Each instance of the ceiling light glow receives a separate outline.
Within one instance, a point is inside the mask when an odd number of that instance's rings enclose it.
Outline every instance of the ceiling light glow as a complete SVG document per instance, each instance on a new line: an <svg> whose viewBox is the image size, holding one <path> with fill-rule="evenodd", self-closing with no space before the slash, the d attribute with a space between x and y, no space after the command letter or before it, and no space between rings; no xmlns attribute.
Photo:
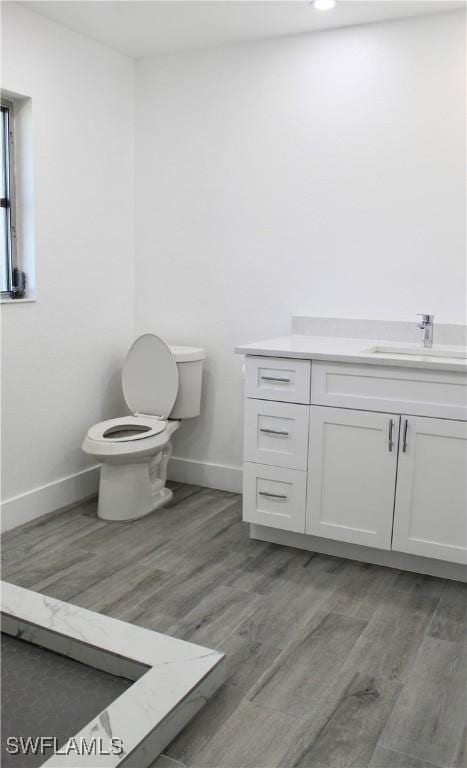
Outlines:
<svg viewBox="0 0 467 768"><path fill-rule="evenodd" d="M313 8L316 10L330 10L336 7L336 0L314 0L312 4Z"/></svg>

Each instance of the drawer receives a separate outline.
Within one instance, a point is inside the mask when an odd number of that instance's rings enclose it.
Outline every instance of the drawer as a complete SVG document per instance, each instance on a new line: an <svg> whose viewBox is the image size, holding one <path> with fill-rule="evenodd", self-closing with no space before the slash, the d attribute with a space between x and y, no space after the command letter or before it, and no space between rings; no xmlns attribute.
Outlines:
<svg viewBox="0 0 467 768"><path fill-rule="evenodd" d="M246 356L246 397L251 398L257 398L284 402L310 404L311 361L282 358Z"/></svg>
<svg viewBox="0 0 467 768"><path fill-rule="evenodd" d="M467 420L467 375L463 373L365 364L330 363L317 360L313 365L313 374L311 388L311 399L313 404L365 410L399 413L463 420Z"/></svg>
<svg viewBox="0 0 467 768"><path fill-rule="evenodd" d="M245 399L244 455L245 461L303 470L307 469L308 443L308 435L310 407L306 405L275 402L255 399Z"/></svg>
<svg viewBox="0 0 467 768"><path fill-rule="evenodd" d="M244 467L244 476L243 517L244 521L285 530L304 533L305 529L306 485L307 472L245 462Z"/></svg>

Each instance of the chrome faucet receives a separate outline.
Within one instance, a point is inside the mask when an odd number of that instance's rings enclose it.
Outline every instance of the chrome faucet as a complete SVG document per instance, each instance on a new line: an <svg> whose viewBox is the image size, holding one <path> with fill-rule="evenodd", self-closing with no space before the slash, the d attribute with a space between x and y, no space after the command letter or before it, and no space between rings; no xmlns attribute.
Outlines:
<svg viewBox="0 0 467 768"><path fill-rule="evenodd" d="M431 348L433 345L434 316L430 314L419 314L421 320L418 324L418 328L423 331L422 338L422 344L424 348Z"/></svg>

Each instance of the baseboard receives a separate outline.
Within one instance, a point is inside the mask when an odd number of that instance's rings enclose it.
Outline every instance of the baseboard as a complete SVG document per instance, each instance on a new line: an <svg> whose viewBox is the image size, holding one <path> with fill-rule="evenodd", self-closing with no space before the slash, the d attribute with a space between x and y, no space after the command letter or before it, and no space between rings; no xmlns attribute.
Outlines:
<svg viewBox="0 0 467 768"><path fill-rule="evenodd" d="M98 489L99 467L92 467L14 497L4 500L1 505L1 531L4 532L51 512L76 503L96 493Z"/></svg>
<svg viewBox="0 0 467 768"><path fill-rule="evenodd" d="M178 482L193 484L216 489L240 493L242 492L242 469L238 467L191 460L182 458L172 457L169 463L168 472L169 479Z"/></svg>
<svg viewBox="0 0 467 768"><path fill-rule="evenodd" d="M49 513L74 504L97 493L99 478L99 467L93 467L5 500L1 504L1 523L0 530L4 532ZM242 469L235 467L208 463L173 457L169 463L169 480L235 492L242 492Z"/></svg>
<svg viewBox="0 0 467 768"><path fill-rule="evenodd" d="M331 540L306 534L291 532L254 524L250 524L250 537L259 540L334 556L399 569L463 582L467 582L467 571L465 565L389 550L381 550L364 546Z"/></svg>

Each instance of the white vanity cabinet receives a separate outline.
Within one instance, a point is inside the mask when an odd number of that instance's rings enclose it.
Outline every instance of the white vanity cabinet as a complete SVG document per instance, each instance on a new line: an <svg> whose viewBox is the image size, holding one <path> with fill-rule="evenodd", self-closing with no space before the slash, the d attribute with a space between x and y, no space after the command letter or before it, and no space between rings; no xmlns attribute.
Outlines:
<svg viewBox="0 0 467 768"><path fill-rule="evenodd" d="M244 519L253 525L252 530L258 537L317 550L322 540L324 551L330 551L329 542L342 543L341 547L361 547L361 560L368 553L383 552L381 563L391 564L391 557L415 556L413 570L423 561L426 573L428 559L454 564L467 564L467 375L463 372L320 360L306 360L254 355L246 357L246 389L244 463ZM293 533L292 537L278 538L280 531ZM266 538L268 529L277 530L272 539Z"/></svg>

